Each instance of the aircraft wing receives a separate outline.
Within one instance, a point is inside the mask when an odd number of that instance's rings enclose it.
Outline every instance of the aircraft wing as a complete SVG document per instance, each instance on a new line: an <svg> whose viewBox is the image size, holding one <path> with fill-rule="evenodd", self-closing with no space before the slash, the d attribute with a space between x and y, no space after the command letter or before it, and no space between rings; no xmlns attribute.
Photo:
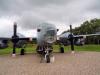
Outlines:
<svg viewBox="0 0 100 75"><path fill-rule="evenodd" d="M10 38L4 37L0 37L0 40L13 40L14 38ZM29 40L29 38L16 38L18 40Z"/></svg>
<svg viewBox="0 0 100 75"><path fill-rule="evenodd" d="M32 41L37 39L38 38L30 37L32 38L28 37L19 38L21 37L17 38L13 38L7 37L0 37L0 40L12 40L10 41L15 40L22 41L20 40Z"/></svg>
<svg viewBox="0 0 100 75"><path fill-rule="evenodd" d="M78 39L79 38L83 38L83 36L81 36L75 35L77 36L73 36L73 37Z"/></svg>
<svg viewBox="0 0 100 75"><path fill-rule="evenodd" d="M100 34L87 34L85 35L78 35L76 36L82 37L93 36L100 36Z"/></svg>
<svg viewBox="0 0 100 75"><path fill-rule="evenodd" d="M84 35L79 35L82 36L96 36L100 35L100 34L88 34Z"/></svg>
<svg viewBox="0 0 100 75"><path fill-rule="evenodd" d="M0 40L10 40L12 38L4 37L0 37Z"/></svg>
<svg viewBox="0 0 100 75"><path fill-rule="evenodd" d="M28 37L20 38L14 38L4 37L0 37L0 40L14 40L12 39L21 40L31 40L29 39L33 40L38 38L31 37L33 38Z"/></svg>

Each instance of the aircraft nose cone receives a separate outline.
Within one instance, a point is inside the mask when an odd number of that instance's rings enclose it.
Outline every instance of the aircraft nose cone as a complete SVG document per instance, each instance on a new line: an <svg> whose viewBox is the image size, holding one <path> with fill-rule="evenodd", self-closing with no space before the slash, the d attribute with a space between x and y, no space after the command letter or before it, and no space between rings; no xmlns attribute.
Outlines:
<svg viewBox="0 0 100 75"><path fill-rule="evenodd" d="M52 37L47 37L46 40L47 43L53 43L55 41L54 37L50 36Z"/></svg>

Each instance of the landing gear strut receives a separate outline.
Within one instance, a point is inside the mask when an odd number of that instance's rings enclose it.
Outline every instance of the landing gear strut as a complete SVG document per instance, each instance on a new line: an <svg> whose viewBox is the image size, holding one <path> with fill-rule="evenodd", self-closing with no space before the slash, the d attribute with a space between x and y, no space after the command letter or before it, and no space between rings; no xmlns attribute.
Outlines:
<svg viewBox="0 0 100 75"><path fill-rule="evenodd" d="M45 52L45 57L46 63L50 63L50 51L48 50L46 51Z"/></svg>
<svg viewBox="0 0 100 75"><path fill-rule="evenodd" d="M52 54L53 48L51 47L46 46L45 48L45 46L41 47L42 46L39 47L38 45L37 52L41 55L41 59L40 63L45 62L47 63L54 62L54 58Z"/></svg>
<svg viewBox="0 0 100 75"><path fill-rule="evenodd" d="M46 55L46 63L50 63L50 56L48 55Z"/></svg>

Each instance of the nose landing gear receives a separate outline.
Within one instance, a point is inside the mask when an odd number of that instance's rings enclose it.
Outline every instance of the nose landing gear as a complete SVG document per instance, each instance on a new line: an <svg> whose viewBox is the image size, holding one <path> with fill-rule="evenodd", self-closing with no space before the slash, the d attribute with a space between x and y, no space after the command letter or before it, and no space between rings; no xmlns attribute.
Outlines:
<svg viewBox="0 0 100 75"><path fill-rule="evenodd" d="M50 63L50 55L46 55L45 57L46 63Z"/></svg>

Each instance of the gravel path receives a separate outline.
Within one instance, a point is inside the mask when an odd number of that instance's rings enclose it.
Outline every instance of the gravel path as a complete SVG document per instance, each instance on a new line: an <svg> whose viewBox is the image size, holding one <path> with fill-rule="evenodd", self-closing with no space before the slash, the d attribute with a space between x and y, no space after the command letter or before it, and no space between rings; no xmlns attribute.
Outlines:
<svg viewBox="0 0 100 75"><path fill-rule="evenodd" d="M17 57L13 58L9 55L1 56L0 57L0 75L100 75L100 52L76 52L75 54L67 53L62 54L60 53L54 53L55 58L55 62L53 63L48 63L50 64L44 63L40 63L40 57L36 54L28 54L23 56L17 55Z"/></svg>

